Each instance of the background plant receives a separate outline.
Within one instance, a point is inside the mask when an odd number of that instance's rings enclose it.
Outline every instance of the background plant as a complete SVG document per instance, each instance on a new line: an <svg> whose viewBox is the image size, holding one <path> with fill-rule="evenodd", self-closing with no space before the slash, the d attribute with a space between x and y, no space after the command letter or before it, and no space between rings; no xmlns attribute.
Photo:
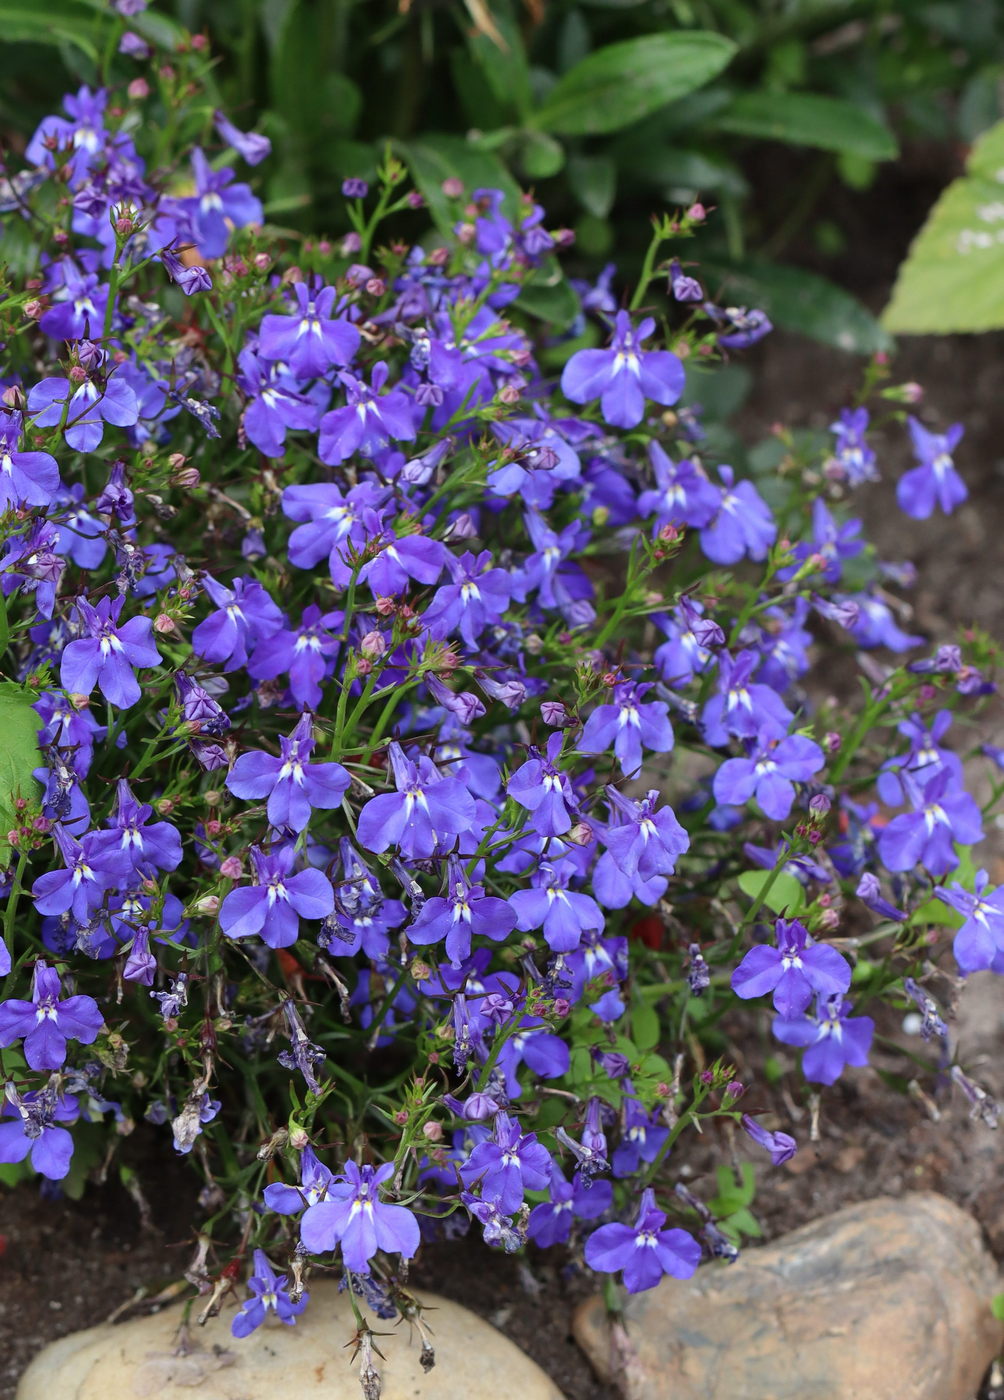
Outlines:
<svg viewBox="0 0 1004 1400"><path fill-rule="evenodd" d="M276 155L262 173L268 212L294 228L317 232L331 226L338 207L338 173L371 178L389 138L427 196L451 174L473 187L533 185L556 222L571 225L586 260L616 252L622 267L635 271L643 258L645 220L652 202L686 206L698 197L721 210L704 249L708 275L729 283L732 300L758 302L781 324L838 346L867 353L889 346L880 327L849 295L815 275L782 263L793 238L811 228L821 265L848 245L840 217L827 207L835 182L858 192L868 187L904 141L937 149L970 142L1000 116L1002 17L997 3L892 5L885 0L793 0L787 3L554 0L433 3L392 0L180 0L130 18L134 31L163 39L180 34L178 23L208 33L214 60L208 99L244 117L261 112ZM53 108L68 80L96 82L114 56L113 19L104 0L59 0L44 11L8 5L0 118L15 128ZM64 71L50 62L54 44Z"/></svg>

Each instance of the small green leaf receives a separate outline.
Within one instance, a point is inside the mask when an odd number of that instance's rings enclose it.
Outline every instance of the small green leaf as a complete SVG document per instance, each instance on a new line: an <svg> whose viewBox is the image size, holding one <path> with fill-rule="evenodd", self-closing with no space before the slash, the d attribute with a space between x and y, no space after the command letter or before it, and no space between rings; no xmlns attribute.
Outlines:
<svg viewBox="0 0 1004 1400"><path fill-rule="evenodd" d="M572 190L582 206L597 218L606 218L612 207L616 191L617 165L608 155L576 156L568 161L568 179Z"/></svg>
<svg viewBox="0 0 1004 1400"><path fill-rule="evenodd" d="M737 97L723 112L713 119L713 125L722 131L859 156L869 160L881 161L895 158L898 150L895 138L887 126L852 101L810 93L750 92Z"/></svg>
<svg viewBox="0 0 1004 1400"><path fill-rule="evenodd" d="M796 913L805 906L805 895L802 885L791 875L782 872L776 876L764 900L764 906L777 915L790 915ZM758 870L743 872L738 879L739 886L743 893L752 899L758 898L770 879L772 872Z"/></svg>
<svg viewBox="0 0 1004 1400"><path fill-rule="evenodd" d="M96 40L97 27L93 16L85 5L68 0L47 0L46 5L16 4L5 1L0 12L4 43L25 42L57 46L65 42L78 48L96 62L99 56Z"/></svg>
<svg viewBox="0 0 1004 1400"><path fill-rule="evenodd" d="M605 134L628 126L709 82L727 66L737 48L730 40L708 31L680 31L653 34L612 44L593 52L561 77L535 115L534 124L547 131L568 135Z"/></svg>
<svg viewBox="0 0 1004 1400"><path fill-rule="evenodd" d="M658 1013L650 1002L638 1002L631 1009L631 1027L632 1037L637 1048L642 1051L653 1049L658 1043L660 1026Z"/></svg>
<svg viewBox="0 0 1004 1400"><path fill-rule="evenodd" d="M455 203L443 194L442 182L449 178L459 179L468 193L479 187L500 189L505 196L506 210L510 217L515 215L520 197L519 187L496 154L479 149L463 137L446 133L426 133L419 140L400 144L396 149L408 165L418 188L424 196L434 218L444 232L450 231L455 220Z"/></svg>
<svg viewBox="0 0 1004 1400"><path fill-rule="evenodd" d="M991 1310L994 1318L1000 1321L1004 1321L1004 1293L999 1293L994 1295L991 1301Z"/></svg>
<svg viewBox="0 0 1004 1400"><path fill-rule="evenodd" d="M563 147L557 140L543 132L529 130L521 135L519 150L519 162L524 173L530 180L545 179L558 173L564 165L565 155Z"/></svg>

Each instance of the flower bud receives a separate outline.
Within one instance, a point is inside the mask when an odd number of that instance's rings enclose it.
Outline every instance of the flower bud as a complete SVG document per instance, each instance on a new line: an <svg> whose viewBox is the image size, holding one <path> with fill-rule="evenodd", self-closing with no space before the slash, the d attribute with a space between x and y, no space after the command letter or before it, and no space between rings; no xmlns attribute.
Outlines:
<svg viewBox="0 0 1004 1400"><path fill-rule="evenodd" d="M236 856L229 856L221 862L220 869L220 873L226 878L232 880L236 880L240 878L243 872L243 866L241 860Z"/></svg>

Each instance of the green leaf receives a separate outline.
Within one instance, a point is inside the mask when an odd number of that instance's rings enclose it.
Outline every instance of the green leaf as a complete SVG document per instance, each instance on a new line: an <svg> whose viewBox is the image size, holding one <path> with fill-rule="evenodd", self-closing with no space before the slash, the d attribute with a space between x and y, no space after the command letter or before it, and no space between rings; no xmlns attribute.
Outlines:
<svg viewBox="0 0 1004 1400"><path fill-rule="evenodd" d="M531 280L525 285L515 303L528 313L548 323L556 330L565 330L579 313L580 303L556 259L551 258L542 260L541 265L534 270Z"/></svg>
<svg viewBox="0 0 1004 1400"><path fill-rule="evenodd" d="M68 0L47 0L46 5L10 4L5 1L0 12L4 42L27 42L57 46L62 42L67 42L79 48L96 62L99 55L97 44L98 27L87 6Z"/></svg>
<svg viewBox="0 0 1004 1400"><path fill-rule="evenodd" d="M590 54L561 77L535 115L534 122L539 128L566 135L600 134L620 130L707 83L726 67L737 48L731 41L715 33L703 31L682 31L670 33L653 34L609 45Z"/></svg>
<svg viewBox="0 0 1004 1400"><path fill-rule="evenodd" d="M889 305L882 316L882 324L891 332L912 334L980 332L1004 327L1004 121L987 131L972 150L966 175L949 185L933 209L900 268Z"/></svg>
<svg viewBox="0 0 1004 1400"><path fill-rule="evenodd" d="M1004 1293L996 1293L991 1300L991 1311L995 1319L1000 1321L1004 1321Z"/></svg>
<svg viewBox="0 0 1004 1400"><path fill-rule="evenodd" d="M803 887L794 876L782 872L776 876L764 900L764 906L777 915L792 915L805 907L805 896ZM753 900L758 898L770 879L772 871L744 871L738 878L738 884L743 893Z"/></svg>
<svg viewBox="0 0 1004 1400"><path fill-rule="evenodd" d="M888 127L853 102L837 98L808 93L752 92L737 97L712 123L717 129L739 135L749 136L855 155L877 161L892 159L897 155L897 142Z"/></svg>
<svg viewBox="0 0 1004 1400"><path fill-rule="evenodd" d="M455 204L442 191L443 181L449 178L460 179L467 192L479 187L502 189L506 199L506 211L510 217L515 215L520 196L519 188L499 158L492 153L479 149L463 137L445 133L424 134L419 140L398 144L396 149L408 165L417 186L425 198L433 217L444 232L450 232L455 216Z"/></svg>
<svg viewBox="0 0 1004 1400"><path fill-rule="evenodd" d="M552 137L543 132L530 130L520 135L519 162L524 173L530 180L545 179L557 174L564 166L565 154L562 145Z"/></svg>
<svg viewBox="0 0 1004 1400"><path fill-rule="evenodd" d="M582 207L597 218L604 219L610 213L616 192L617 166L609 156L573 156L568 163L568 178L571 188Z"/></svg>
<svg viewBox="0 0 1004 1400"><path fill-rule="evenodd" d="M639 1050L646 1051L654 1048L658 1044L660 1027L659 1016L654 1006L649 1002L642 1001L635 1004L631 1010L631 1027L632 1039Z"/></svg>
<svg viewBox="0 0 1004 1400"><path fill-rule="evenodd" d="M6 864L11 850L5 834L16 822L14 802L19 796L29 800L37 798L40 787L33 775L33 770L41 765L37 734L42 723L41 718L31 707L38 696L33 690L11 681L0 681L0 728L4 741L0 754L0 864Z"/></svg>
<svg viewBox="0 0 1004 1400"><path fill-rule="evenodd" d="M730 302L763 308L777 326L846 351L867 355L891 349L892 341L877 319L854 297L826 279L802 269L763 262L750 261L736 265L702 262L701 271L717 297L719 289L712 280L717 277L724 281L723 292Z"/></svg>

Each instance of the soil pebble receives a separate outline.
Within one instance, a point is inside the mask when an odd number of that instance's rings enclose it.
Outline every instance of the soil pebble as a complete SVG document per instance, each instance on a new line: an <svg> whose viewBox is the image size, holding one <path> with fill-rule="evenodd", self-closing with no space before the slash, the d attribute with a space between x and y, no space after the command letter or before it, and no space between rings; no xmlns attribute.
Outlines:
<svg viewBox="0 0 1004 1400"><path fill-rule="evenodd" d="M949 1200L932 1193L910 1193L898 1199L878 1198L837 1212L759 1249L749 1249L736 1264L704 1268L686 1285L670 1280L629 1300L623 1326L610 1327L601 1297L582 1304L573 1323L576 1337L599 1374L616 1380L626 1400L816 1400L970 1400L1004 1339L1004 1325L993 1318L990 1302L1000 1286L996 1265L985 1247L977 1223Z"/></svg>

